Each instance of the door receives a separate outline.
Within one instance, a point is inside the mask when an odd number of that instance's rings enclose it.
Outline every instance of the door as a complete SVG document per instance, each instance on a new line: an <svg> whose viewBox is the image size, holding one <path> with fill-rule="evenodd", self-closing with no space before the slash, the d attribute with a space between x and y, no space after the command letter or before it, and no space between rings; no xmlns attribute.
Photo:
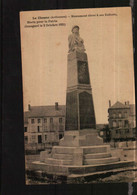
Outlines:
<svg viewBox="0 0 137 195"><path fill-rule="evenodd" d="M40 135L38 135L38 143L42 143L42 136Z"/></svg>

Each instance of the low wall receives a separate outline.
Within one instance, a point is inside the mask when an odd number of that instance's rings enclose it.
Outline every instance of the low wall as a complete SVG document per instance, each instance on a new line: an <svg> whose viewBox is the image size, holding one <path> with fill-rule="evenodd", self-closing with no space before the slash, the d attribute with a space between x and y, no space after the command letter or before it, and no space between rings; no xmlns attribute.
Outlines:
<svg viewBox="0 0 137 195"><path fill-rule="evenodd" d="M130 149L135 148L133 149L137 148L137 141L130 141L116 142L112 142L111 140L110 145L113 149L114 148L129 148L127 149L132 148Z"/></svg>

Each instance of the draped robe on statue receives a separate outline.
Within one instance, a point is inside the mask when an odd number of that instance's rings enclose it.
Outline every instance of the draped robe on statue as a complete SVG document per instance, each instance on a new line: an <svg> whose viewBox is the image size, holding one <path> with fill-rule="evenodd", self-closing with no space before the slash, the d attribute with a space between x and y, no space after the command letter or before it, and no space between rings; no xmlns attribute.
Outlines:
<svg viewBox="0 0 137 195"><path fill-rule="evenodd" d="M83 39L78 35L72 34L71 35L70 34L68 38L69 46L69 53L75 51L84 52L85 50L84 43Z"/></svg>

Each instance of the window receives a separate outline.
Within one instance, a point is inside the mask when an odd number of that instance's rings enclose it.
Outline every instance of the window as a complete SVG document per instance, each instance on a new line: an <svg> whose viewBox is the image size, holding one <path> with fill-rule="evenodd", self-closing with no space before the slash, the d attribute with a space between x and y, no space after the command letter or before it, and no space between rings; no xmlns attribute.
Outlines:
<svg viewBox="0 0 137 195"><path fill-rule="evenodd" d="M53 123L53 118L50 118L50 123Z"/></svg>
<svg viewBox="0 0 137 195"><path fill-rule="evenodd" d="M128 120L125 120L125 126L128 126Z"/></svg>
<svg viewBox="0 0 137 195"><path fill-rule="evenodd" d="M62 118L59 118L59 123L62 123Z"/></svg>
<svg viewBox="0 0 137 195"><path fill-rule="evenodd" d="M38 132L40 132L40 126L37 127Z"/></svg>
<svg viewBox="0 0 137 195"><path fill-rule="evenodd" d="M47 118L44 118L44 123L47 123Z"/></svg>
<svg viewBox="0 0 137 195"><path fill-rule="evenodd" d="M61 139L63 137L62 134L59 134L59 139Z"/></svg>
<svg viewBox="0 0 137 195"><path fill-rule="evenodd" d="M122 125L122 121L119 121L119 127L123 126Z"/></svg>
<svg viewBox="0 0 137 195"><path fill-rule="evenodd" d="M27 127L24 127L24 132L27 132Z"/></svg>
<svg viewBox="0 0 137 195"><path fill-rule="evenodd" d="M113 121L113 127L114 127L118 126L116 125L116 121Z"/></svg>
<svg viewBox="0 0 137 195"><path fill-rule="evenodd" d="M117 117L116 116L115 112L114 114L113 112L113 118Z"/></svg>
<svg viewBox="0 0 137 195"><path fill-rule="evenodd" d="M34 135L33 134L31 138L32 142L35 142L36 140L36 136Z"/></svg>
<svg viewBox="0 0 137 195"><path fill-rule="evenodd" d="M118 134L118 130L116 130L116 134Z"/></svg>
<svg viewBox="0 0 137 195"><path fill-rule="evenodd" d="M42 136L40 135L38 135L38 143L42 143Z"/></svg>
<svg viewBox="0 0 137 195"><path fill-rule="evenodd" d="M126 133L129 133L129 129L126 129Z"/></svg>
<svg viewBox="0 0 137 195"><path fill-rule="evenodd" d="M31 123L34 124L34 119L31 119Z"/></svg>
<svg viewBox="0 0 137 195"><path fill-rule="evenodd" d="M36 120L38 121L39 124L41 121L41 119Z"/></svg>
<svg viewBox="0 0 137 195"><path fill-rule="evenodd" d="M118 116L119 116L120 119L122 116L122 114L120 112Z"/></svg>
<svg viewBox="0 0 137 195"><path fill-rule="evenodd" d="M47 135L45 135L45 142L47 139Z"/></svg>

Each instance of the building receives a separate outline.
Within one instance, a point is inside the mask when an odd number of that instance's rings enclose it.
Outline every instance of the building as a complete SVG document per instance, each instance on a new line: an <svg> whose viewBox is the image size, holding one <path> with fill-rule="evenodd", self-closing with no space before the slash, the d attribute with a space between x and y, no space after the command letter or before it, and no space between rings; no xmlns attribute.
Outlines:
<svg viewBox="0 0 137 195"><path fill-rule="evenodd" d="M53 145L57 145L60 139L63 137L65 128L65 106L63 105L58 105L57 101L54 106L34 106L28 105L28 111L26 112L24 112L24 127L25 149L28 150L37 150L50 149Z"/></svg>
<svg viewBox="0 0 137 195"><path fill-rule="evenodd" d="M135 138L136 130L136 120L135 109L135 105L133 104L129 104L129 101L124 104L118 101L113 105L111 107L111 103L109 100L108 118L109 124L109 128L111 131L111 139L118 139L120 140L130 138L131 140L134 136Z"/></svg>

